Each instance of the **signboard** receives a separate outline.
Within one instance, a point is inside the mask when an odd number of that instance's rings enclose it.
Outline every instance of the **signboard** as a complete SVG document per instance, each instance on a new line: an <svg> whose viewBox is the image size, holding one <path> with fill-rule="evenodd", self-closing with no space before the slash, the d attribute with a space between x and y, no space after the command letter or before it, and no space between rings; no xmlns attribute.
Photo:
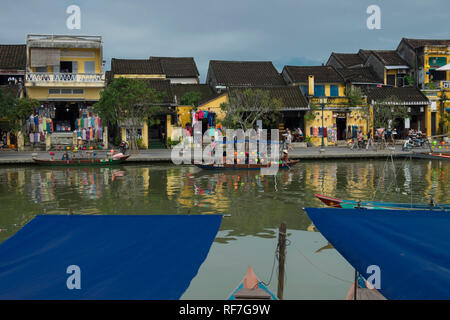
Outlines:
<svg viewBox="0 0 450 320"><path fill-rule="evenodd" d="M432 69L436 69L441 67L447 64L447 58L445 57L429 57L429 67Z"/></svg>
<svg viewBox="0 0 450 320"><path fill-rule="evenodd" d="M443 81L443 88L446 89L450 89L450 81Z"/></svg>

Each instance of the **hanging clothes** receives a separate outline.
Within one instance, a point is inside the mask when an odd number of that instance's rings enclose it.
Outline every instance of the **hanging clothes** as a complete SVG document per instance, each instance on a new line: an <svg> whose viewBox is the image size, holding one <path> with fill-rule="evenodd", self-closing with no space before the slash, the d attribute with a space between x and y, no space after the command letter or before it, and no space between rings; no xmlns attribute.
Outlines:
<svg viewBox="0 0 450 320"><path fill-rule="evenodd" d="M313 137L317 137L318 135L318 127L314 126L313 129Z"/></svg>
<svg viewBox="0 0 450 320"><path fill-rule="evenodd" d="M209 112L207 118L208 124L211 126L213 126L214 114L213 112Z"/></svg>

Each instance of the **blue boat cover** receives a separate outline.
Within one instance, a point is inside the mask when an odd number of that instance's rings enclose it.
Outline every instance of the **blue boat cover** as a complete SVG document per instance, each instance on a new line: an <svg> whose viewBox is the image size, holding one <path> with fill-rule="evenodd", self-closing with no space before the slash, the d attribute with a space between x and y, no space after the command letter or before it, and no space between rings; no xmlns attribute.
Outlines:
<svg viewBox="0 0 450 320"><path fill-rule="evenodd" d="M317 228L345 259L365 278L372 278L375 274L374 270L368 267L374 265L379 267L380 292L388 299L450 299L450 217L449 212L425 210L421 211L340 209L328 208L305 208L307 213Z"/></svg>
<svg viewBox="0 0 450 320"><path fill-rule="evenodd" d="M179 299L190 284L207 255L218 231L222 219L222 215L135 215L129 216L119 215L38 215L13 236L0 245L0 299L63 299L67 300L80 299L145 299L166 300Z"/></svg>

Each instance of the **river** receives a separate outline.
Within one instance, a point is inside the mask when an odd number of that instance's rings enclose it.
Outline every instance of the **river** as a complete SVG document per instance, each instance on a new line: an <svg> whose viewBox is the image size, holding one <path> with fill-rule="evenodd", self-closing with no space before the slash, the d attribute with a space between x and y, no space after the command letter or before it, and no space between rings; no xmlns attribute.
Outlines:
<svg viewBox="0 0 450 320"><path fill-rule="evenodd" d="M262 176L259 171L221 172L203 171L193 166L177 166L170 164L125 165L113 168L49 168L33 166L0 166L0 242L5 241L37 214L219 214L230 215L223 219L219 232L206 260L181 299L226 299L242 278L248 265L252 265L256 273L276 294L277 282L277 269L274 265L274 256L277 243L277 229L282 221L287 221L289 245L287 249L287 259L284 298L289 299L344 299L354 276L354 270L315 228L302 207L322 207L322 203L314 197L314 193L349 199L370 199L401 202L427 202L431 194L437 202L449 202L449 162L417 160L395 160L396 180L394 176L391 162L384 160L328 160L324 161L303 161L289 170L280 170L276 176Z"/></svg>

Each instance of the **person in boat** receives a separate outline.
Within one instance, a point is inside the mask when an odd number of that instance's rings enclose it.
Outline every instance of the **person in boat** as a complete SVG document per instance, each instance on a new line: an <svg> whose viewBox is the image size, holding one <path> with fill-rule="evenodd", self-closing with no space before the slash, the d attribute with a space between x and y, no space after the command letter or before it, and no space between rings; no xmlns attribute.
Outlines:
<svg viewBox="0 0 450 320"><path fill-rule="evenodd" d="M285 149L283 151L282 159L281 159L283 163L289 163L288 151L289 150Z"/></svg>

